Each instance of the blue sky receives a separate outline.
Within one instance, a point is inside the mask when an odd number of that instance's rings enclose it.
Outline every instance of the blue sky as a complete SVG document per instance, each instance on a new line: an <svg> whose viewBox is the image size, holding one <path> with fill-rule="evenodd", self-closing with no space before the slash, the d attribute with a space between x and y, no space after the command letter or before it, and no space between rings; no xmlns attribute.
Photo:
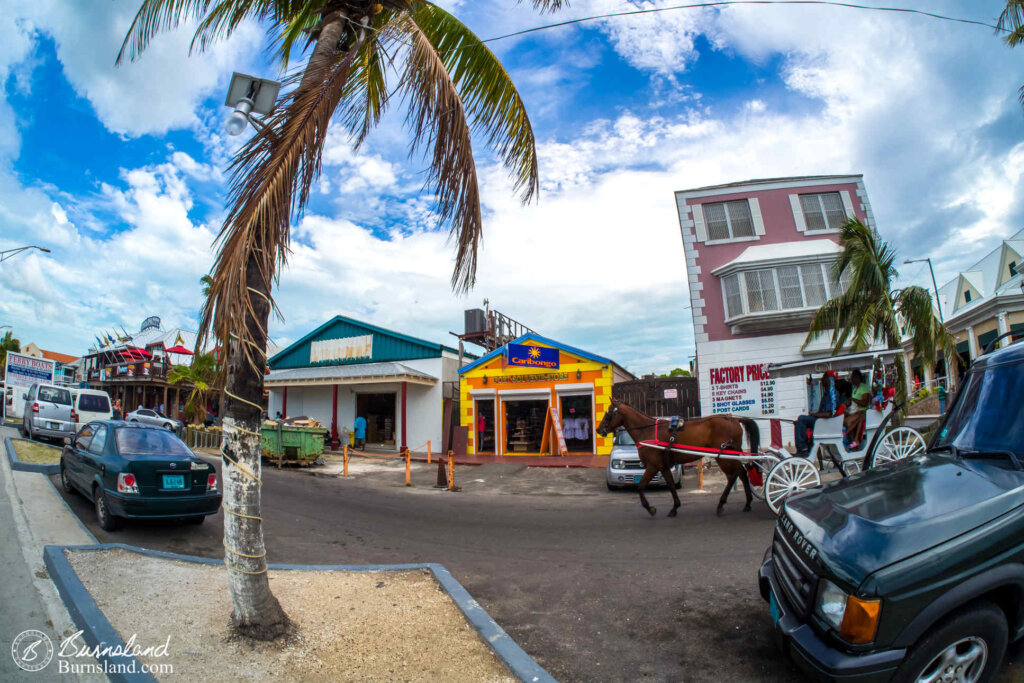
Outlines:
<svg viewBox="0 0 1024 683"><path fill-rule="evenodd" d="M1023 53L1010 51L988 30L916 17L819 7L740 7L683 11L586 23L491 44L521 89L538 140L542 180L540 202L522 207L482 142L476 146L486 216L479 284L468 297L454 297L448 286L453 254L434 218L420 158L410 158L402 108L395 106L357 154L339 129L328 141L323 174L306 215L293 229L293 252L276 294L284 319L271 322L274 341L287 344L338 312L444 343L461 324L461 311L489 298L493 306L546 335L615 359L637 373L685 365L693 351L685 268L671 191L750 178L823 173L863 173L880 229L904 256L932 256L943 281L1020 227L1024 215L1019 184L1024 165L1024 122L1015 92L1024 79ZM83 354L96 333L119 326L132 330L148 315L160 315L168 326L194 327L201 297L198 279L212 264L212 245L223 215L225 169L238 141L223 134L223 94L233 69L275 78L279 65L266 57L263 27L246 25L229 41L190 58L188 29L160 37L137 63L115 69L113 59L138 3L129 1L95 4L38 0L14 3L15 22L0 28L0 249L37 242L54 253L21 255L0 265L0 325L12 324L18 337L64 353ZM483 38L557 20L629 8L624 0L578 0L556 17L538 15L525 3L444 2ZM906 1L906 6L991 21L999 14L1000 2ZM924 266L907 266L904 280L926 285Z"/></svg>

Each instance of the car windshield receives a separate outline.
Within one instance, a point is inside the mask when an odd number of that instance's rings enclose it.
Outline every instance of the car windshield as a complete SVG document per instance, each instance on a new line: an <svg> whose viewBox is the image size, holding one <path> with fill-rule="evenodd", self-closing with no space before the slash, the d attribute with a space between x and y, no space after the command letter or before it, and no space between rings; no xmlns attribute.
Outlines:
<svg viewBox="0 0 1024 683"><path fill-rule="evenodd" d="M997 365L969 375L966 386L962 390L963 394L957 402L933 445L933 449L953 447L966 454L971 451L979 452L1008 451L1014 453L1019 459L1024 458L1024 420L1020 420L1020 408L1019 397L1024 396L1024 364Z"/></svg>
<svg viewBox="0 0 1024 683"><path fill-rule="evenodd" d="M626 429L621 429L616 433L614 445L619 446L635 445L634 441Z"/></svg>
<svg viewBox="0 0 1024 683"><path fill-rule="evenodd" d="M116 441L119 453L126 454L151 455L185 456L192 455L183 442L171 433L165 430L129 427L125 427L116 430Z"/></svg>
<svg viewBox="0 0 1024 683"><path fill-rule="evenodd" d="M61 405L71 405L70 393L68 390L59 388L43 386L39 388L38 396L38 400L49 402Z"/></svg>
<svg viewBox="0 0 1024 683"><path fill-rule="evenodd" d="M110 405L107 396L88 394L79 395L78 406L79 411L103 413L110 412Z"/></svg>

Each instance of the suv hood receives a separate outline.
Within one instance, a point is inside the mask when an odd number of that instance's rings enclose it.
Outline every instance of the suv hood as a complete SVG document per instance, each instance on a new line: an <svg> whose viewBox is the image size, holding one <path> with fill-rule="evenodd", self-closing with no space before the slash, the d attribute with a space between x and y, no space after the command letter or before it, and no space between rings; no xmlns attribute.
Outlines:
<svg viewBox="0 0 1024 683"><path fill-rule="evenodd" d="M839 578L856 587L874 571L928 549L969 531L1024 503L1024 473L966 463L951 457L932 453L866 471L857 475L793 497L787 501L779 531L794 536L793 526L814 549L806 549Z"/></svg>

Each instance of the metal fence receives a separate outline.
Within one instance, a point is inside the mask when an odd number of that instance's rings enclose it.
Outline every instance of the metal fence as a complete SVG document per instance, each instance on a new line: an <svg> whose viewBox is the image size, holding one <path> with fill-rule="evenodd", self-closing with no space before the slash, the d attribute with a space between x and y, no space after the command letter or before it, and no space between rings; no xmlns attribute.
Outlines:
<svg viewBox="0 0 1024 683"><path fill-rule="evenodd" d="M223 432L220 430L210 430L187 425L184 430L183 439L190 449L220 450Z"/></svg>

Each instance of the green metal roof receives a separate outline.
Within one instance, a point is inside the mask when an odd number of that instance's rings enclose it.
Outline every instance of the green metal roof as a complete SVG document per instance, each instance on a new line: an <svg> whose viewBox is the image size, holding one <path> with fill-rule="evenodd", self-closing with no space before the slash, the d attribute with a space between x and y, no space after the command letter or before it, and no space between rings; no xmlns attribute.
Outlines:
<svg viewBox="0 0 1024 683"><path fill-rule="evenodd" d="M269 359L268 364L273 370L289 368L410 360L441 357L443 350L457 354L457 349L420 339L343 316L337 315L287 347ZM311 344L317 341L366 335L373 334L372 354L370 358L343 360L335 360L312 363L310 359ZM475 358L474 354L463 354L467 358Z"/></svg>

